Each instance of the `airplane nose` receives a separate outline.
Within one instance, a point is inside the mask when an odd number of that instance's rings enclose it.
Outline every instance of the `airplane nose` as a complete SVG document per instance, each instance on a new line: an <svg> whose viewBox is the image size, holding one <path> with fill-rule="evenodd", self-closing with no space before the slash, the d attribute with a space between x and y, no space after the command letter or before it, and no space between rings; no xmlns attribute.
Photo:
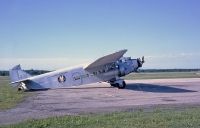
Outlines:
<svg viewBox="0 0 200 128"><path fill-rule="evenodd" d="M142 58L142 60L139 58L137 58L138 68L142 67L143 63L145 63L144 59L144 55Z"/></svg>
<svg viewBox="0 0 200 128"><path fill-rule="evenodd" d="M142 62L140 58L137 59L138 68L141 67L142 67Z"/></svg>

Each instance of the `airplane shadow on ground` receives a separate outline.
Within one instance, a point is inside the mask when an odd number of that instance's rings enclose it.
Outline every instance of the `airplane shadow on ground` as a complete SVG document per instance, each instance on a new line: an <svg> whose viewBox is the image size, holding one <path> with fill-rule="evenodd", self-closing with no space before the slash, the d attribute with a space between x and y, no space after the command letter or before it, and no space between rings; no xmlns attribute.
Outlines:
<svg viewBox="0 0 200 128"><path fill-rule="evenodd" d="M181 88L171 87L176 85L161 85L163 86L159 85L151 84L137 83L133 83L135 84L130 83L129 85L128 83L125 89L127 90L138 91L148 92L159 93L187 93L196 92L198 91L183 89ZM109 88L111 89L114 88L109 86L105 87L99 86L97 87L78 87L62 88L52 89L55 90L83 90L87 89L85 90L92 89L98 89ZM38 90L27 90L31 92L38 91L43 91L52 90L50 89L42 89Z"/></svg>
<svg viewBox="0 0 200 128"><path fill-rule="evenodd" d="M184 89L174 87L170 87L174 85L166 86L164 85L160 86L162 85L148 84L138 83L136 84L127 84L126 88L124 88L128 90L139 91L149 92L158 93L185 93L194 92L198 92L196 91Z"/></svg>

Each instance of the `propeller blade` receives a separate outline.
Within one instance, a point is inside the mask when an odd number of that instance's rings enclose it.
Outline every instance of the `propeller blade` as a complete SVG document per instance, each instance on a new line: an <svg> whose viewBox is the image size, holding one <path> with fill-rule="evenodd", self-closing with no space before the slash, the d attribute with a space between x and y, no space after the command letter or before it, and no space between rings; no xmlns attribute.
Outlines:
<svg viewBox="0 0 200 128"><path fill-rule="evenodd" d="M144 56L142 58L142 63L145 63Z"/></svg>

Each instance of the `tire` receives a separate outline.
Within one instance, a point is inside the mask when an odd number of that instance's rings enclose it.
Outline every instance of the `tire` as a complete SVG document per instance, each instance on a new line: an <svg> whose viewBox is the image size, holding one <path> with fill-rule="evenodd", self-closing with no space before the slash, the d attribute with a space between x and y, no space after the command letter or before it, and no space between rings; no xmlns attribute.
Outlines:
<svg viewBox="0 0 200 128"><path fill-rule="evenodd" d="M22 87L19 87L18 90L19 92L22 91Z"/></svg>
<svg viewBox="0 0 200 128"><path fill-rule="evenodd" d="M126 86L126 84L124 80L121 85L119 83L118 85L118 89L124 89Z"/></svg>

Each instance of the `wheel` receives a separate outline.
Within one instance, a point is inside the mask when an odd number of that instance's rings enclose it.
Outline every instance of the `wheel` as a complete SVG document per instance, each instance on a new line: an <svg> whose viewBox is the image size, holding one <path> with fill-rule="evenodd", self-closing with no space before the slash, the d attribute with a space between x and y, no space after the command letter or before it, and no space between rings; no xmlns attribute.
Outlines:
<svg viewBox="0 0 200 128"><path fill-rule="evenodd" d="M21 86L20 88L19 86L18 91L22 91L23 90Z"/></svg>
<svg viewBox="0 0 200 128"><path fill-rule="evenodd" d="M118 84L118 88L120 89L124 89L126 86L125 80L124 82L123 80L122 84Z"/></svg>

